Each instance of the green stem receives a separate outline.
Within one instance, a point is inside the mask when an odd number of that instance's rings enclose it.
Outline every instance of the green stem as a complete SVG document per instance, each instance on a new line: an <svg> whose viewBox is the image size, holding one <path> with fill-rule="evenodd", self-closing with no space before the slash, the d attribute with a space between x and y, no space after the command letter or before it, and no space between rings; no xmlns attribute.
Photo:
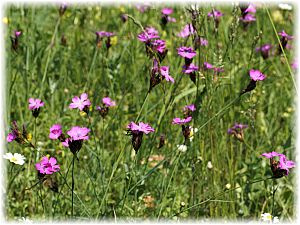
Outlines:
<svg viewBox="0 0 300 225"><path fill-rule="evenodd" d="M74 170L75 158L75 154L73 154L72 167L72 207L71 216L73 219L74 215L74 188L75 184L74 179Z"/></svg>
<svg viewBox="0 0 300 225"><path fill-rule="evenodd" d="M148 98L149 94L149 93L148 91L143 101L143 103L137 117L135 121L135 123L138 122L139 119L142 111L143 111L144 106Z"/></svg>

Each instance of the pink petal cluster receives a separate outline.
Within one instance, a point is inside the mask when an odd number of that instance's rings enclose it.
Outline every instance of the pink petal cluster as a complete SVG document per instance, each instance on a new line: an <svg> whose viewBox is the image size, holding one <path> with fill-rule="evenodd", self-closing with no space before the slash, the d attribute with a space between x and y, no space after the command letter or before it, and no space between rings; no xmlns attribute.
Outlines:
<svg viewBox="0 0 300 225"><path fill-rule="evenodd" d="M112 32L100 31L94 33L99 37L110 37L116 35Z"/></svg>
<svg viewBox="0 0 300 225"><path fill-rule="evenodd" d="M133 123L135 122L130 122L127 127L127 129L128 129L134 132L142 132L146 134L151 133L149 132L154 132L155 130L148 124L141 122L138 123L140 124Z"/></svg>
<svg viewBox="0 0 300 225"><path fill-rule="evenodd" d="M43 102L39 99L29 98L29 109L32 110L39 109L39 108L44 106L44 102Z"/></svg>
<svg viewBox="0 0 300 225"><path fill-rule="evenodd" d="M281 153L279 153L272 151L274 152L264 153L261 155L263 156L270 159L274 157L279 157L279 169L285 170L285 175L287 176L289 173L289 169L293 168L295 167L295 163L293 161L287 160L285 155Z"/></svg>
<svg viewBox="0 0 300 225"><path fill-rule="evenodd" d="M17 137L15 133L13 132L12 132L8 134L6 139L8 143L9 142L13 142L11 141L15 140L16 136Z"/></svg>
<svg viewBox="0 0 300 225"><path fill-rule="evenodd" d="M73 140L88 140L89 138L88 134L90 131L91 130L85 127L84 127L75 126L71 128L67 133L71 138Z"/></svg>
<svg viewBox="0 0 300 225"><path fill-rule="evenodd" d="M191 59L196 56L196 52L194 51L192 47L187 47L184 46L177 48L178 55L180 55L182 57L186 58Z"/></svg>
<svg viewBox="0 0 300 225"><path fill-rule="evenodd" d="M115 101L112 101L111 98L107 97L104 97L102 100L103 104L104 104L109 107L111 107L116 106L116 105Z"/></svg>
<svg viewBox="0 0 300 225"><path fill-rule="evenodd" d="M245 11L243 12L246 13L251 13L255 14L256 13L256 9L255 5L251 4L249 4L249 5Z"/></svg>
<svg viewBox="0 0 300 225"><path fill-rule="evenodd" d="M240 18L241 21L246 22L251 22L256 21L256 17L254 15L250 14L246 14L245 16Z"/></svg>
<svg viewBox="0 0 300 225"><path fill-rule="evenodd" d="M35 165L36 169L42 174L53 174L54 172L58 172L60 169L60 167L57 163L56 165L57 161L54 157L50 157L50 159L46 156L44 156L40 162L36 164Z"/></svg>
<svg viewBox="0 0 300 225"><path fill-rule="evenodd" d="M185 65L181 68L183 68L182 73L188 74L194 72L194 71L198 71L199 67L195 65L192 63L191 64L187 66L188 65Z"/></svg>
<svg viewBox="0 0 300 225"><path fill-rule="evenodd" d="M160 69L161 75L167 80L165 81L169 81L173 83L175 82L173 76L172 78L169 74L169 67L167 66L161 66Z"/></svg>
<svg viewBox="0 0 300 225"><path fill-rule="evenodd" d="M289 35L283 30L277 34L280 35L282 37L287 38L285 39L290 40L294 39L294 37Z"/></svg>
<svg viewBox="0 0 300 225"><path fill-rule="evenodd" d="M163 8L161 11L161 13L165 15L169 15L173 13L173 9L171 8Z"/></svg>
<svg viewBox="0 0 300 225"><path fill-rule="evenodd" d="M61 136L62 132L62 128L60 124L54 124L50 129L50 131L49 138L54 140L59 138Z"/></svg>
<svg viewBox="0 0 300 225"><path fill-rule="evenodd" d="M189 122L193 119L192 118L190 115L189 117L182 119L178 118L174 118L172 122L172 124L176 124L181 125Z"/></svg>
<svg viewBox="0 0 300 225"><path fill-rule="evenodd" d="M140 41L143 42L147 42L151 40L152 39L159 38L158 32L155 28L151 27L147 27L144 32L142 32L137 36Z"/></svg>
<svg viewBox="0 0 300 225"><path fill-rule="evenodd" d="M251 79L255 81L261 81L265 79L266 77L265 75L258 70L251 69L249 72Z"/></svg>
<svg viewBox="0 0 300 225"><path fill-rule="evenodd" d="M188 35L190 35L195 33L196 31L193 26L192 24L189 24L185 25L183 29L176 35L183 38L190 36Z"/></svg>
<svg viewBox="0 0 300 225"><path fill-rule="evenodd" d="M72 102L69 106L69 108L74 108L72 109L78 108L81 112L85 107L89 107L91 104L90 100L88 98L88 94L84 93L79 96L81 97L75 96L76 97L72 98Z"/></svg>
<svg viewBox="0 0 300 225"><path fill-rule="evenodd" d="M151 40L151 45L153 50L162 53L164 52L166 48L166 44L164 40L157 39L152 41Z"/></svg>
<svg viewBox="0 0 300 225"><path fill-rule="evenodd" d="M214 18L218 18L224 15L223 13L217 10L212 10L212 12L210 12L206 15L208 15L208 17Z"/></svg>
<svg viewBox="0 0 300 225"><path fill-rule="evenodd" d="M15 37L17 38L23 33L21 31L14 31Z"/></svg>
<svg viewBox="0 0 300 225"><path fill-rule="evenodd" d="M184 111L188 110L189 111L195 111L196 109L195 105L193 104L189 105L188 105L183 108Z"/></svg>

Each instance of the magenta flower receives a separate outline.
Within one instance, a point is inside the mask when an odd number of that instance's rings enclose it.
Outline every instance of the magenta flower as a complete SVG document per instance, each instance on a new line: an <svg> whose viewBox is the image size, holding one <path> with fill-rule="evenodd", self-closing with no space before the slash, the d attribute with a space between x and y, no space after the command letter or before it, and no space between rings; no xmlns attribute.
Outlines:
<svg viewBox="0 0 300 225"><path fill-rule="evenodd" d="M249 127L248 126L248 125L241 124L237 123L235 123L234 126L233 126L227 130L227 133L230 135L232 135L240 141L243 142L244 140L244 135L243 130Z"/></svg>
<svg viewBox="0 0 300 225"><path fill-rule="evenodd" d="M184 46L177 48L178 55L180 55L182 57L186 58L191 59L196 56L196 52L194 51L192 47L187 47Z"/></svg>
<svg viewBox="0 0 300 225"><path fill-rule="evenodd" d="M49 138L55 140L55 139L59 139L59 138L62 134L62 129L60 124L54 124L50 129L50 131Z"/></svg>
<svg viewBox="0 0 300 225"><path fill-rule="evenodd" d="M278 156L282 156L284 154L279 153L272 151L274 152L264 153L261 155L263 156L270 159L271 158Z"/></svg>
<svg viewBox="0 0 300 225"><path fill-rule="evenodd" d="M52 174L59 171L60 170L60 166L57 164L57 160L53 157L50 157L50 159L46 156L44 156L40 162L36 164L35 165L36 169L42 174Z"/></svg>
<svg viewBox="0 0 300 225"><path fill-rule="evenodd" d="M166 45L164 40L156 39L158 40L155 40L151 41L151 47L153 51L156 51L160 53L164 53L165 49L166 49Z"/></svg>
<svg viewBox="0 0 300 225"><path fill-rule="evenodd" d="M143 13L150 8L151 5L149 3L145 3L143 4L136 4L136 6L135 6L137 10L141 12L142 13Z"/></svg>
<svg viewBox="0 0 300 225"><path fill-rule="evenodd" d="M267 59L269 57L269 53L272 48L272 45L270 44L265 44L260 47L257 47L256 50L256 52L261 52L262 57L265 59Z"/></svg>
<svg viewBox="0 0 300 225"><path fill-rule="evenodd" d="M161 66L160 69L161 75L167 80L165 81L169 81L173 83L175 82L173 76L172 78L169 74L169 67L167 66Z"/></svg>
<svg viewBox="0 0 300 225"><path fill-rule="evenodd" d="M201 37L200 38L200 45L203 46L207 46L208 45L208 41L205 39Z"/></svg>
<svg viewBox="0 0 300 225"><path fill-rule="evenodd" d="M196 31L193 26L192 24L189 24L185 25L183 29L176 35L183 38L190 36L188 35L190 35L195 33Z"/></svg>
<svg viewBox="0 0 300 225"><path fill-rule="evenodd" d="M128 129L132 132L141 132L147 134L151 132L152 132L156 131L148 124L141 122L138 123L140 124L133 123L135 122L130 122L127 127L127 129Z"/></svg>
<svg viewBox="0 0 300 225"><path fill-rule="evenodd" d="M98 31L94 33L96 34L96 35L101 38L104 37L110 37L116 35L112 32L102 31Z"/></svg>
<svg viewBox="0 0 300 225"><path fill-rule="evenodd" d="M148 42L152 39L159 38L158 32L155 28L151 27L147 27L144 32L142 32L137 36L140 41L143 42Z"/></svg>
<svg viewBox="0 0 300 225"><path fill-rule="evenodd" d="M192 63L191 64L187 66L188 65L185 65L181 68L183 68L182 73L188 74L192 73L196 71L198 71L199 67L195 65Z"/></svg>
<svg viewBox="0 0 300 225"><path fill-rule="evenodd" d="M17 136L16 135L14 132L12 132L8 134L6 140L8 141L6 142L11 142L16 139Z"/></svg>
<svg viewBox="0 0 300 225"><path fill-rule="evenodd" d="M256 9L255 5L251 4L249 4L249 5L245 11L243 12L246 13L251 13L255 14L256 13Z"/></svg>
<svg viewBox="0 0 300 225"><path fill-rule="evenodd" d="M44 102L43 102L39 99L29 98L29 108L30 110L34 110L39 109L39 108L44 106Z"/></svg>
<svg viewBox="0 0 300 225"><path fill-rule="evenodd" d="M88 98L88 94L84 93L82 94L81 94L80 98L77 96L76 95L73 99L72 97L72 102L69 106L69 108L76 109L74 108L78 108L80 111L84 111L84 109L88 109L88 108L91 104L90 100Z"/></svg>
<svg viewBox="0 0 300 225"><path fill-rule="evenodd" d="M223 16L224 14L217 10L212 10L212 12L210 12L206 15L208 15L208 17L214 18L218 18Z"/></svg>
<svg viewBox="0 0 300 225"><path fill-rule="evenodd" d="M283 29L282 31L277 34L284 38L288 40L291 40L295 37L288 35Z"/></svg>
<svg viewBox="0 0 300 225"><path fill-rule="evenodd" d="M102 100L103 104L104 104L109 107L112 107L116 105L115 101L113 101L108 97L104 97Z"/></svg>
<svg viewBox="0 0 300 225"><path fill-rule="evenodd" d="M188 105L183 108L184 111L188 111L186 110L191 111L195 111L196 109L195 105L193 104L189 105Z"/></svg>
<svg viewBox="0 0 300 225"><path fill-rule="evenodd" d="M72 127L67 133L71 138L71 139L76 141L79 140L88 140L89 138L88 134L90 131L91 130L85 127L74 126L76 127Z"/></svg>
<svg viewBox="0 0 300 225"><path fill-rule="evenodd" d="M129 135L132 135L132 145L136 153L137 153L142 143L143 133L148 134L155 131L150 125L142 122L139 122L139 124L133 123L135 122L130 122L127 126L127 131Z"/></svg>
<svg viewBox="0 0 300 225"><path fill-rule="evenodd" d="M249 72L251 79L255 81L261 81L265 79L266 77L265 75L258 70L251 69Z"/></svg>
<svg viewBox="0 0 300 225"><path fill-rule="evenodd" d="M204 62L204 69L207 70L214 69L214 66L207 62Z"/></svg>
<svg viewBox="0 0 300 225"><path fill-rule="evenodd" d="M245 15L245 16L240 18L240 20L244 22L245 23L249 23L255 21L256 21L256 17L255 16L251 14L249 14Z"/></svg>
<svg viewBox="0 0 300 225"><path fill-rule="evenodd" d="M175 124L182 125L191 121L192 119L192 118L190 115L189 117L182 119L178 118L174 118L172 122L172 124Z"/></svg>
<svg viewBox="0 0 300 225"><path fill-rule="evenodd" d="M20 31L14 31L15 37L15 38L19 38L17 37L21 36L22 32Z"/></svg>
<svg viewBox="0 0 300 225"><path fill-rule="evenodd" d="M171 8L163 8L161 11L161 13L165 15L169 15L173 13L173 9Z"/></svg>
<svg viewBox="0 0 300 225"><path fill-rule="evenodd" d="M281 153L274 152L270 152L268 153L263 153L262 156L263 156L270 159L271 169L273 174L273 178L280 178L289 174L289 169L293 168L295 167L295 163L293 161L287 160L285 155ZM275 160L274 161L274 157L279 157L279 161Z"/></svg>

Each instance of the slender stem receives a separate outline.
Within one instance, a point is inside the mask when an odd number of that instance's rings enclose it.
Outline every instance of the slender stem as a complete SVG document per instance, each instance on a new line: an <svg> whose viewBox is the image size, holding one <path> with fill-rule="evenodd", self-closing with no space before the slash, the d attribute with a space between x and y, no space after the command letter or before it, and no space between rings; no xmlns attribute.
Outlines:
<svg viewBox="0 0 300 225"><path fill-rule="evenodd" d="M143 111L144 106L148 98L149 94L149 93L148 91L143 101L143 103L137 117L135 121L136 122L138 122L139 119L142 111Z"/></svg>
<svg viewBox="0 0 300 225"><path fill-rule="evenodd" d="M72 169L72 207L71 216L73 219L74 213L74 185L75 187L74 178L74 170L75 158L75 154L73 154Z"/></svg>
<svg viewBox="0 0 300 225"><path fill-rule="evenodd" d="M273 179L272 186L273 193L272 194L272 216L271 214L272 218L272 222L274 218L274 214L275 202L275 195L277 188L275 188L275 179Z"/></svg>
<svg viewBox="0 0 300 225"><path fill-rule="evenodd" d="M265 7L265 9L267 13L272 26L279 44L285 59L286 63L288 67L289 73L291 78L297 95L298 95L298 91L296 82L294 78L294 75L292 71L286 55L282 45L276 29L271 16L267 7Z"/></svg>
<svg viewBox="0 0 300 225"><path fill-rule="evenodd" d="M94 66L97 56L98 51L98 47L96 46L95 48L93 57L90 68L89 69L87 76L87 79L86 84L84 89L88 88L89 87L88 84L89 86L90 75Z"/></svg>

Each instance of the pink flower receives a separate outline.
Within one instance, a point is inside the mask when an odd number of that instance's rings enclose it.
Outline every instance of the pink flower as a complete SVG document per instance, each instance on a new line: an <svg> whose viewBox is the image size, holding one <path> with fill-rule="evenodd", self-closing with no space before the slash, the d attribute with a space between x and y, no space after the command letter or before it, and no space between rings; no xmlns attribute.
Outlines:
<svg viewBox="0 0 300 225"><path fill-rule="evenodd" d="M183 46L179 48L177 48L178 55L179 55L185 58L191 59L196 56L196 52L194 51L192 47L187 47Z"/></svg>
<svg viewBox="0 0 300 225"><path fill-rule="evenodd" d="M127 129L128 129L134 133L138 133L141 132L147 134L151 132L152 132L156 131L148 124L141 122L138 123L140 124L133 123L135 122L130 122L127 127Z"/></svg>
<svg viewBox="0 0 300 225"><path fill-rule="evenodd" d="M72 109L78 108L81 112L85 107L89 107L91 104L90 99L89 101L88 96L86 93L82 93L84 94L81 94L80 98L77 96L76 95L73 99L72 97L72 102L69 106L69 108L74 108Z"/></svg>
<svg viewBox="0 0 300 225"><path fill-rule="evenodd" d="M291 40L295 37L288 35L283 29L282 31L277 34L280 35L282 37L288 39L286 40Z"/></svg>
<svg viewBox="0 0 300 225"><path fill-rule="evenodd" d="M204 62L204 69L207 70L214 69L214 66L207 62Z"/></svg>
<svg viewBox="0 0 300 225"><path fill-rule="evenodd" d="M246 22L251 22L256 21L256 20L255 16L251 14L249 14L245 15L245 16L240 18L241 21Z"/></svg>
<svg viewBox="0 0 300 225"><path fill-rule="evenodd" d="M291 67L295 70L297 70L299 66L299 63L297 59L295 59L291 65Z"/></svg>
<svg viewBox="0 0 300 225"><path fill-rule="evenodd" d="M197 66L192 63L191 64L187 66L188 65L185 65L181 68L183 68L182 73L188 74L194 72L194 71L198 71L199 67L198 69L198 66Z"/></svg>
<svg viewBox="0 0 300 225"><path fill-rule="evenodd" d="M57 161L54 157L51 157L50 159L46 156L44 156L40 162L36 164L35 165L36 169L42 174L53 174L54 172L58 172L60 169L60 167L57 163L56 165Z"/></svg>
<svg viewBox="0 0 300 225"><path fill-rule="evenodd" d="M185 112L186 111L188 110L189 111L195 111L196 109L195 105L193 104L189 105L188 105L183 108Z"/></svg>
<svg viewBox="0 0 300 225"><path fill-rule="evenodd" d="M264 153L261 155L267 158L272 158L277 156L281 156L284 154L279 153L272 151L274 152Z"/></svg>
<svg viewBox="0 0 300 225"><path fill-rule="evenodd" d="M169 67L167 66L162 66L160 67L161 75L167 80L165 81L169 81L173 83L175 82L173 76L172 78L169 74Z"/></svg>
<svg viewBox="0 0 300 225"><path fill-rule="evenodd" d="M67 133L71 138L72 141L83 140L88 140L89 138L88 134L90 131L91 130L85 127L84 127L75 126L71 128Z"/></svg>
<svg viewBox="0 0 300 225"><path fill-rule="evenodd" d="M108 97L104 97L102 100L103 104L104 104L109 107L112 107L116 105L115 101L113 101Z"/></svg>
<svg viewBox="0 0 300 225"><path fill-rule="evenodd" d="M6 139L8 143L9 142L13 142L11 141L15 140L16 136L17 137L15 133L13 132L12 132L8 134Z"/></svg>
<svg viewBox="0 0 300 225"><path fill-rule="evenodd" d="M137 36L139 40L143 42L147 42L151 40L152 39L159 38L158 32L155 28L151 27L147 27L144 32L142 32Z"/></svg>
<svg viewBox="0 0 300 225"><path fill-rule="evenodd" d="M251 79L255 81L261 81L265 79L266 77L265 75L258 70L251 69L249 72Z"/></svg>
<svg viewBox="0 0 300 225"><path fill-rule="evenodd" d="M15 34L15 38L17 38L23 33L20 31L15 31L14 34Z"/></svg>
<svg viewBox="0 0 300 225"><path fill-rule="evenodd" d="M193 119L192 118L190 115L189 117L182 119L178 118L174 118L172 122L172 124L176 124L181 125L189 122Z"/></svg>
<svg viewBox="0 0 300 225"><path fill-rule="evenodd" d="M255 14L256 12L256 10L255 5L251 4L249 4L249 5L245 11L243 12L246 13L251 13Z"/></svg>
<svg viewBox="0 0 300 225"><path fill-rule="evenodd" d="M287 176L289 174L289 170L290 168L294 168L295 167L295 163L292 161L287 160L285 155L282 154L279 159L279 168L286 171L285 175Z"/></svg>
<svg viewBox="0 0 300 225"><path fill-rule="evenodd" d="M59 124L54 124L50 129L50 131L49 138L54 140L59 138L61 136L62 132L61 125Z"/></svg>
<svg viewBox="0 0 300 225"><path fill-rule="evenodd" d="M113 32L99 31L94 33L96 34L96 35L101 38L102 37L110 37L115 35Z"/></svg>
<svg viewBox="0 0 300 225"><path fill-rule="evenodd" d="M29 108L30 110L34 110L39 109L39 108L44 106L44 102L43 102L39 99L29 98Z"/></svg>
<svg viewBox="0 0 300 225"><path fill-rule="evenodd" d="M190 36L188 35L190 35L195 33L196 31L193 26L192 24L189 24L185 25L183 29L176 35L183 38Z"/></svg>
<svg viewBox="0 0 300 225"><path fill-rule="evenodd" d="M166 47L165 41L164 40L156 39L158 40L154 40L151 42L151 46L153 50L158 52L163 53L165 51Z"/></svg>
<svg viewBox="0 0 300 225"><path fill-rule="evenodd" d="M224 14L217 10L212 10L212 12L210 12L206 15L208 15L208 17L218 18L224 15Z"/></svg>
<svg viewBox="0 0 300 225"><path fill-rule="evenodd" d="M205 39L201 37L200 40L200 45L203 46L207 46L208 45L208 41Z"/></svg>
<svg viewBox="0 0 300 225"><path fill-rule="evenodd" d="M150 3L145 3L143 4L137 4L136 6L137 10L138 10L142 13L143 13L150 8L151 4L150 6Z"/></svg>
<svg viewBox="0 0 300 225"><path fill-rule="evenodd" d="M173 9L171 8L163 8L161 11L161 13L165 15L169 15L173 13Z"/></svg>

